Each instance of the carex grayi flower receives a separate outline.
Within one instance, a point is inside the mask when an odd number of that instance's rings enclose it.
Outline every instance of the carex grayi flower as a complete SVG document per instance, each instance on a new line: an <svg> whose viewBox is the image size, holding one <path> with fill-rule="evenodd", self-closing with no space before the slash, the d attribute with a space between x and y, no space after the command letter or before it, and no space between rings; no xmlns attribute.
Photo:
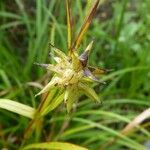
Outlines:
<svg viewBox="0 0 150 150"><path fill-rule="evenodd" d="M86 95L91 99L97 102L101 102L99 97L94 90L90 87L92 82L99 82L99 81L98 77L106 72L106 70L98 68L93 67L88 65L88 61L90 50L92 49L93 41L90 42L81 55L78 54L78 49L82 39L88 28L92 20L93 16L95 13L99 3L99 0L96 0L93 6L89 12L89 13L85 19L83 24L81 27L80 31L77 35L73 42L72 41L72 20L70 10L70 1L66 0L67 21L68 39L68 54L63 53L63 52L51 44L50 44L53 49L54 55L53 57L56 63L54 64L40 64L36 63L36 64L46 68L46 69L51 71L52 73L53 71L53 76L50 81L36 96L47 92L52 93L51 96L57 98L53 98L53 103L50 103L52 107L48 107L49 109L53 109L59 105L60 103L64 101L67 107L67 111L70 112L71 109L74 102L78 99L80 95L84 93ZM58 92L57 96L55 95L56 91ZM55 92L53 92L51 92L55 90Z"/></svg>

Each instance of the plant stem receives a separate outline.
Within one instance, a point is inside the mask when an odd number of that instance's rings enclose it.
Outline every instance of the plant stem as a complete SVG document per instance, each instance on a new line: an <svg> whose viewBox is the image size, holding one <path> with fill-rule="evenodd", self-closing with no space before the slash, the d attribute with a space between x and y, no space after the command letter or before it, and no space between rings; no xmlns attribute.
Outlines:
<svg viewBox="0 0 150 150"><path fill-rule="evenodd" d="M35 114L35 117L33 119L29 124L26 130L25 130L21 146L22 147L29 138L30 136L33 132L35 128L34 124L35 125L39 125L35 127L38 128L40 126L42 126L42 122L41 111L46 101L49 94L48 92L45 97L44 97L39 105L39 108L38 106L37 110ZM40 137L39 132L36 133L38 134L37 137Z"/></svg>

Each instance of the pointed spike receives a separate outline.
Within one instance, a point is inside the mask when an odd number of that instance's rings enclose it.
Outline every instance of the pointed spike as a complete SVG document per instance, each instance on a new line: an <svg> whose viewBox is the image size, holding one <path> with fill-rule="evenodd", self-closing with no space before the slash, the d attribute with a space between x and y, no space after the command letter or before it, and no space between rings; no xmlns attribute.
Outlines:
<svg viewBox="0 0 150 150"><path fill-rule="evenodd" d="M61 50L53 45L54 44L49 43L49 47L52 47L54 50L61 51Z"/></svg>
<svg viewBox="0 0 150 150"><path fill-rule="evenodd" d="M90 51L93 45L94 41L93 39L88 45L86 49L84 50L86 51Z"/></svg>
<svg viewBox="0 0 150 150"><path fill-rule="evenodd" d="M80 56L79 58L82 63L84 67L87 66L88 59L90 50L91 50L93 43L93 41L91 41L85 50Z"/></svg>
<svg viewBox="0 0 150 150"><path fill-rule="evenodd" d="M73 44L71 49L74 50L76 50L79 46L81 42L81 41L83 38L83 37L87 30L92 21L92 19L95 13L99 3L99 0L96 0L91 10L85 19L83 24L80 30L80 31L77 36Z"/></svg>
<svg viewBox="0 0 150 150"><path fill-rule="evenodd" d="M55 46L50 43L49 42L49 46L51 46L52 47L55 54L62 59L66 61L67 60L67 56L64 54L66 53L64 53L59 49L55 47Z"/></svg>
<svg viewBox="0 0 150 150"><path fill-rule="evenodd" d="M87 77L83 77L82 80L84 84L84 82L87 83L87 82L91 83L96 82L91 79L92 78Z"/></svg>
<svg viewBox="0 0 150 150"><path fill-rule="evenodd" d="M84 75L88 77L91 76L93 76L91 72L88 68L85 68L84 71Z"/></svg>
<svg viewBox="0 0 150 150"><path fill-rule="evenodd" d="M84 71L84 75L89 78L93 80L94 81L99 82L99 81L92 73L88 68L85 68Z"/></svg>
<svg viewBox="0 0 150 150"><path fill-rule="evenodd" d="M85 68L84 71L84 75L93 81L100 83L105 85L107 83L105 82L101 82L98 78L94 76L92 72L87 68Z"/></svg>
<svg viewBox="0 0 150 150"><path fill-rule="evenodd" d="M34 65L40 66L41 67L46 68L50 65L48 64L42 64L35 62L34 61Z"/></svg>
<svg viewBox="0 0 150 150"><path fill-rule="evenodd" d="M81 83L78 85L80 89L84 91L84 95L85 94L92 99L97 102L101 102L99 97L94 90L85 84Z"/></svg>
<svg viewBox="0 0 150 150"><path fill-rule="evenodd" d="M59 51L63 53L60 49L54 46L53 44L49 43L49 47L52 47L54 50Z"/></svg>
<svg viewBox="0 0 150 150"><path fill-rule="evenodd" d="M103 69L90 66L88 66L88 68L92 73L93 75L97 76L102 75L107 73L107 69Z"/></svg>
<svg viewBox="0 0 150 150"><path fill-rule="evenodd" d="M56 77L52 79L40 92L35 95L35 97L36 97L46 92L48 92L51 88L55 86L55 85L58 81L58 77Z"/></svg>
<svg viewBox="0 0 150 150"><path fill-rule="evenodd" d="M98 80L98 79L95 80L91 78L87 77L83 77L82 79L83 83L87 83L87 82L91 83L96 82L101 84L106 85L106 82Z"/></svg>

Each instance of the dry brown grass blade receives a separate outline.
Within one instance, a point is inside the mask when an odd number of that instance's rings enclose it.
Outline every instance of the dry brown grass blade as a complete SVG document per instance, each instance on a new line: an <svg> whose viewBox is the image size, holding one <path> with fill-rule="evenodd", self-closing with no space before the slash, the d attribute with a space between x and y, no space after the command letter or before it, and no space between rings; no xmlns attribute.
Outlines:
<svg viewBox="0 0 150 150"><path fill-rule="evenodd" d="M74 50L76 50L79 46L81 42L81 41L83 38L83 37L87 30L92 21L92 19L95 13L99 3L99 0L96 0L92 8L89 13L85 19L83 24L80 30L80 31L77 36L74 43L73 44L71 49Z"/></svg>
<svg viewBox="0 0 150 150"><path fill-rule="evenodd" d="M67 40L68 48L69 50L71 48L72 40L72 21L70 7L70 1L69 0L65 0L66 4L66 8L67 18L67 30L68 34L67 32L68 36Z"/></svg>
<svg viewBox="0 0 150 150"><path fill-rule="evenodd" d="M140 114L131 121L121 132L122 134L127 135L131 133L135 128L139 126L142 122L148 118L150 118L150 108L147 109Z"/></svg>
<svg viewBox="0 0 150 150"><path fill-rule="evenodd" d="M133 132L135 129L139 128L140 124L147 119L150 118L150 108L149 108L145 110L131 121L130 123L126 125L124 129L122 129L120 133L126 136ZM114 144L119 138L120 137L113 137L115 138L111 139L106 143L105 144L100 146L99 150L103 150L108 149L106 148Z"/></svg>

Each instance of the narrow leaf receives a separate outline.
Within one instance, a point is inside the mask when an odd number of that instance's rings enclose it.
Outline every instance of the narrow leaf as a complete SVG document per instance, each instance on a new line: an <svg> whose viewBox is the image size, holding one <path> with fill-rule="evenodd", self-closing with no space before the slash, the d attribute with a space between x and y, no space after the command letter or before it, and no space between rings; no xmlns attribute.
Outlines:
<svg viewBox="0 0 150 150"><path fill-rule="evenodd" d="M26 150L33 149L31 150L36 149L41 149L56 150L89 150L87 148L81 147L80 146L69 143L59 142L49 142L45 143L41 143L33 144L27 146L22 149L22 150Z"/></svg>
<svg viewBox="0 0 150 150"><path fill-rule="evenodd" d="M120 134L127 136L133 131L137 128L140 129L140 126L139 125L145 120L149 118L150 118L150 108L147 109L140 114L136 117L129 123L121 130ZM106 144L102 145L102 150L106 149L106 147L110 146L117 142L118 138L119 139L118 137L113 137L115 138L109 140L109 142L108 140ZM145 148L142 149L146 150ZM141 149L143 148L138 148Z"/></svg>
<svg viewBox="0 0 150 150"><path fill-rule="evenodd" d="M29 106L22 104L18 102L7 99L0 99L0 108L5 109L12 112L16 113L23 116L27 117L31 119L34 117L34 114L36 110L33 108Z"/></svg>
<svg viewBox="0 0 150 150"><path fill-rule="evenodd" d="M71 18L70 5L70 1L68 0L66 0L66 5L67 19L67 26L68 36L68 40L67 38L68 42L68 49L70 49L72 40L72 23Z"/></svg>
<svg viewBox="0 0 150 150"><path fill-rule="evenodd" d="M63 102L64 98L64 91L63 93L51 101L49 105L42 111L44 112L41 112L41 114L42 116L47 114L49 112L53 110L57 107Z"/></svg>
<svg viewBox="0 0 150 150"><path fill-rule="evenodd" d="M96 0L92 8L89 13L85 19L83 24L78 35L77 36L74 43L73 42L72 50L76 50L79 46L81 42L81 41L83 38L83 37L87 30L92 21L92 19L95 13L99 3L99 0Z"/></svg>
<svg viewBox="0 0 150 150"><path fill-rule="evenodd" d="M54 97L57 92L58 88L56 87L52 89L51 88L50 92L49 92L47 97L46 98L41 110L41 113L44 109L45 111L45 109L54 98Z"/></svg>
<svg viewBox="0 0 150 150"><path fill-rule="evenodd" d="M10 18L17 19L21 19L21 16L18 15L11 12L0 11L0 15L1 17Z"/></svg>

